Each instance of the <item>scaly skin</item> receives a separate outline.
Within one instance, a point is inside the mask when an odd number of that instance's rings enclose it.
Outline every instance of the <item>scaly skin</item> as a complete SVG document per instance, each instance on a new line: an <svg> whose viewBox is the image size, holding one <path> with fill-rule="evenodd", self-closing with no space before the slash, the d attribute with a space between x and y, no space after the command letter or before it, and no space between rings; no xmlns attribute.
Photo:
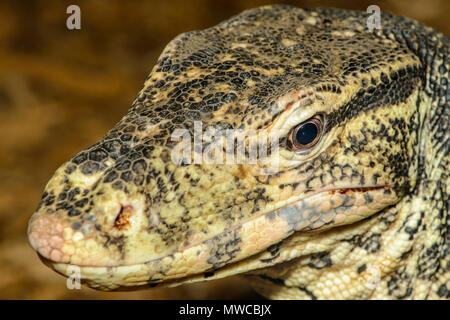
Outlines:
<svg viewBox="0 0 450 320"><path fill-rule="evenodd" d="M247 274L259 292L270 298L383 298L448 299L450 294L449 223L449 141L448 38L418 22L388 14L381 15L381 30L368 31L366 25L367 15L361 12L332 9L302 9L286 6L268 6L247 11L210 29L182 34L168 44L126 116L100 141L77 155L59 168L46 187L41 203L29 223L29 242L48 265L62 274L70 274L68 266L80 266L83 282L92 287L104 290L179 284L220 278L236 274ZM277 137L280 142L279 153L271 151L256 164L174 163L172 157L177 141L172 141L171 134L177 129L186 129L194 136L194 121L201 121L203 130L208 128L253 130ZM298 152L290 148L287 136L291 129L314 115L322 115L325 125L319 142L307 152ZM202 148L194 148L192 155L197 155ZM278 167L267 167L277 159Z"/></svg>

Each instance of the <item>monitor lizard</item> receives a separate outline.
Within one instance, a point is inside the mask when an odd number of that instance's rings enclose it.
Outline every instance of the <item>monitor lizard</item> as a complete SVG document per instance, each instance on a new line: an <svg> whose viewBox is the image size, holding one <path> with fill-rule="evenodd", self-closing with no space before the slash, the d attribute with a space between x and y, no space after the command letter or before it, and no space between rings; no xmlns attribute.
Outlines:
<svg viewBox="0 0 450 320"><path fill-rule="evenodd" d="M367 25L368 13L328 8L304 9L282 5L273 5L248 10L209 29L180 34L166 46L127 114L102 139L63 164L47 184L41 201L28 226L29 242L45 263L58 272L68 277L76 266L85 285L102 290L145 288L160 285L171 286L241 274L248 278L260 294L273 299L444 299L450 298L449 165L449 38L419 22L387 13L381 15L381 28L370 30ZM222 138L216 135L202 140L175 161L173 155L180 142L172 136L178 130L192 138L209 128L221 132L236 132L245 137L243 155L250 153L249 132L257 132L276 138L277 145L262 144L268 151L256 161L194 161ZM224 153L233 156L238 150L235 145Z"/></svg>

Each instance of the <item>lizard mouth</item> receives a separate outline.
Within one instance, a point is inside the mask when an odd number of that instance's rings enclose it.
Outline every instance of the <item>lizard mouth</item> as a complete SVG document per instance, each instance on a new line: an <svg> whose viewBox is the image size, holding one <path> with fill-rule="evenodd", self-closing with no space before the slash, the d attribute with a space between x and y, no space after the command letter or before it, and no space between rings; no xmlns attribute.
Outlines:
<svg viewBox="0 0 450 320"><path fill-rule="evenodd" d="M242 272L241 267L245 260L262 252L298 231L315 231L324 230L337 226L349 224L358 221L379 211L395 201L388 185L381 186L355 187L323 190L300 200L292 200L273 210L269 211L200 243L191 245L169 255L137 264L110 266L99 266L77 265L54 261L46 257L39 255L45 264L56 271L68 277L78 277L90 287L102 290L125 290L145 286L154 286L160 284L174 286L184 283L221 278Z"/></svg>

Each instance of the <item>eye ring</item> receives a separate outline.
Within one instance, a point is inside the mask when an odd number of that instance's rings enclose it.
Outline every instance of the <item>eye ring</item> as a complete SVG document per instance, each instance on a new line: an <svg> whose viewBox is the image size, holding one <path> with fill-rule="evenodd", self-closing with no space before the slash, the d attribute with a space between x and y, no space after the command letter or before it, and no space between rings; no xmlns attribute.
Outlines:
<svg viewBox="0 0 450 320"><path fill-rule="evenodd" d="M290 132L288 136L288 145L292 151L307 151L313 147L319 142L323 132L323 117L320 115L316 115L311 118L295 126Z"/></svg>

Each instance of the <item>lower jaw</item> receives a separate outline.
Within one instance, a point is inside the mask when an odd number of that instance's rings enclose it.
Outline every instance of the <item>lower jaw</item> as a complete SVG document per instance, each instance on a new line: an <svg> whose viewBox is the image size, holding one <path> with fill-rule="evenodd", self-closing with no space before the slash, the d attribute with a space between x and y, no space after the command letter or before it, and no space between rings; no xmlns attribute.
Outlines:
<svg viewBox="0 0 450 320"><path fill-rule="evenodd" d="M247 259L265 252L268 247L285 239L295 232L313 230L322 231L336 226L353 223L391 204L393 199L384 199L385 203L379 201L370 207L365 203L368 198L367 193L374 201L379 197L383 198L384 186L362 188L349 188L324 191L259 216L256 218L201 243L166 257L137 264L113 266L80 266L63 263L57 263L41 257L44 263L62 275L69 277L68 281L80 281L92 288L105 291L118 290L132 290L162 284L166 286L176 286L181 284L221 278L249 271L249 261L253 261L253 269L258 267L257 259ZM216 268L208 263L209 253L216 247L230 243L239 238L239 251L233 259L222 265L218 264ZM204 253L195 260L189 259L197 251ZM214 275L206 277L204 273L214 271ZM317 211L311 213L312 208ZM188 265L185 261L192 261Z"/></svg>

